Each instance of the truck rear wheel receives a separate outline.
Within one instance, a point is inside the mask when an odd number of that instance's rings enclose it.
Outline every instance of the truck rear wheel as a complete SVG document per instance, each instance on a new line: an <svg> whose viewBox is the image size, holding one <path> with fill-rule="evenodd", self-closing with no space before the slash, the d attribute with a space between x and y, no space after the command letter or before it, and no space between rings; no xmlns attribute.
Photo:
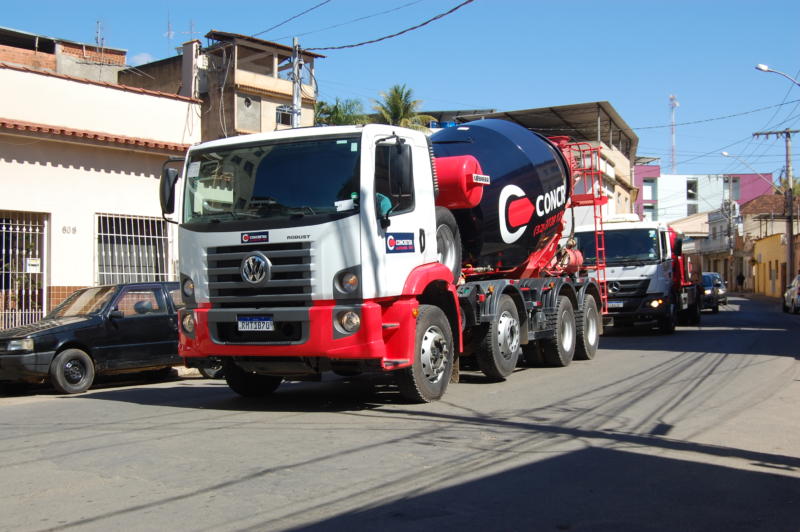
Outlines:
<svg viewBox="0 0 800 532"><path fill-rule="evenodd" d="M480 347L476 352L476 356L480 369L487 377L498 380L503 380L515 370L520 352L520 325L517 308L512 298L506 294L502 294L499 300L496 317L490 324L486 335Z"/></svg>
<svg viewBox="0 0 800 532"><path fill-rule="evenodd" d="M594 358L598 347L602 324L595 300L593 296L587 294L584 298L582 312L582 318L576 324L576 337L577 341L576 345L574 358L577 360L590 360Z"/></svg>
<svg viewBox="0 0 800 532"><path fill-rule="evenodd" d="M436 240L439 262L446 266L453 274L453 281L457 283L461 274L462 248L460 233L456 220L451 211L445 207L437 206L435 211L436 215Z"/></svg>
<svg viewBox="0 0 800 532"><path fill-rule="evenodd" d="M573 359L575 353L576 341L576 327L574 310L571 302L568 297L561 295L558 299L554 337L550 339L542 340L542 346L543 356L546 364L553 366L562 367L569 365Z"/></svg>
<svg viewBox="0 0 800 532"><path fill-rule="evenodd" d="M223 366L224 377L229 387L235 392L241 396L251 398L267 396L275 391L282 382L282 377L267 375L261 375L245 371L231 360L226 360Z"/></svg>
<svg viewBox="0 0 800 532"><path fill-rule="evenodd" d="M445 392L453 371L454 347L450 324L444 312L440 308L430 305L420 305L416 325L414 360L412 366L399 371L395 377L401 394L408 401L425 403L440 399Z"/></svg>

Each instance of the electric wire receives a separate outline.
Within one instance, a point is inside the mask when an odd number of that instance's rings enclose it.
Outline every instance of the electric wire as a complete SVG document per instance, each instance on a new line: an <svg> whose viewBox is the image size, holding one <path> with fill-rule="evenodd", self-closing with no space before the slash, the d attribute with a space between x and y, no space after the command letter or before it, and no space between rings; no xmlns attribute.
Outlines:
<svg viewBox="0 0 800 532"><path fill-rule="evenodd" d="M251 37L255 37L263 34L282 26L287 23L320 7L330 2L332 0L325 0L321 2L273 26L257 33L252 34Z"/></svg>
<svg viewBox="0 0 800 532"><path fill-rule="evenodd" d="M439 14L421 23L398 32L378 38L370 40L352 44L337 46L307 48L308 51L341 50L358 47L383 41L396 37L423 27L433 22L451 14L461 8L473 2L475 0L464 0L464 1L447 11Z"/></svg>
<svg viewBox="0 0 800 532"><path fill-rule="evenodd" d="M293 37L298 37L305 36L333 29L354 23L397 11L424 1L422 0L415 0L391 9L390 9L364 16L347 21L322 28L302 33L280 37L276 40L281 40Z"/></svg>

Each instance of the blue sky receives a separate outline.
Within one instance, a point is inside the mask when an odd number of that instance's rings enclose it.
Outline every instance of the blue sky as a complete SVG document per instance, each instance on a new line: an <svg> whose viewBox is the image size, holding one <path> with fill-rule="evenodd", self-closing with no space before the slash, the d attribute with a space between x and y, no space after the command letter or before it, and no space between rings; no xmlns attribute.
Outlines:
<svg viewBox="0 0 800 532"><path fill-rule="evenodd" d="M536 0L475 0L454 13L413 32L379 43L345 50L324 52L316 67L321 99L357 98L370 110L372 100L393 84L406 83L423 102L423 109L521 109L608 100L640 138L638 155L661 157L662 171L670 170L669 94L676 94L679 104L676 122L703 122L677 126L677 173L752 172L745 164L718 155L722 149L740 157L761 173L780 172L784 165L784 145L782 139L751 139L752 132L800 126L800 88L779 75L755 71L754 65L761 62L795 77L800 76L800 1L630 0L552 2ZM253 35L322 2L318 0L239 2L178 1L54 1L25 2L4 0L0 26L83 42L94 42L98 20L107 46L127 50L130 63L174 55L174 48L192 37L201 39L211 29ZM259 37L287 44L298 34L303 48L344 45L381 37L417 24L459 4L462 0L331 0L324 5ZM794 141L795 173L799 173L800 133ZM393 12L353 22L348 21L395 8ZM768 109L719 120L708 120L764 108ZM174 31L171 39L167 36L168 21Z"/></svg>

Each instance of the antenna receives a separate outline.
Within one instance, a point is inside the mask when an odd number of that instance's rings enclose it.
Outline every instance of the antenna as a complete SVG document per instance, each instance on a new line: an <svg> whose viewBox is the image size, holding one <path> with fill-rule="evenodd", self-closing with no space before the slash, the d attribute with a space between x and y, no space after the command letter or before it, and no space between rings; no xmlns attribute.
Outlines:
<svg viewBox="0 0 800 532"><path fill-rule="evenodd" d="M671 173L676 174L676 133L675 110L680 105L676 96L671 94L669 97L671 112Z"/></svg>
<svg viewBox="0 0 800 532"><path fill-rule="evenodd" d="M174 30L173 32L169 11L167 17L167 30L164 36L166 36L168 49L171 54L173 50L171 42L174 36Z"/></svg>

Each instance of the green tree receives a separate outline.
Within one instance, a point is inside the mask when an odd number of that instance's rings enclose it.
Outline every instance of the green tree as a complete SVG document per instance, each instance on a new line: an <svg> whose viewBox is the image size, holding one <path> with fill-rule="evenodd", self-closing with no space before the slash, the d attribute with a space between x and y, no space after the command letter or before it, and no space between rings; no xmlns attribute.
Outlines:
<svg viewBox="0 0 800 532"><path fill-rule="evenodd" d="M418 112L422 100L413 100L413 91L404 84L398 84L391 87L387 92L380 92L381 100L373 100L373 108L378 114L378 122L391 125L426 131L428 124L436 118Z"/></svg>
<svg viewBox="0 0 800 532"><path fill-rule="evenodd" d="M342 100L337 97L332 105L322 101L317 101L315 108L315 120L317 124L324 125L344 125L361 124L366 123L367 119L363 111L363 107L360 101L356 99L346 99Z"/></svg>

